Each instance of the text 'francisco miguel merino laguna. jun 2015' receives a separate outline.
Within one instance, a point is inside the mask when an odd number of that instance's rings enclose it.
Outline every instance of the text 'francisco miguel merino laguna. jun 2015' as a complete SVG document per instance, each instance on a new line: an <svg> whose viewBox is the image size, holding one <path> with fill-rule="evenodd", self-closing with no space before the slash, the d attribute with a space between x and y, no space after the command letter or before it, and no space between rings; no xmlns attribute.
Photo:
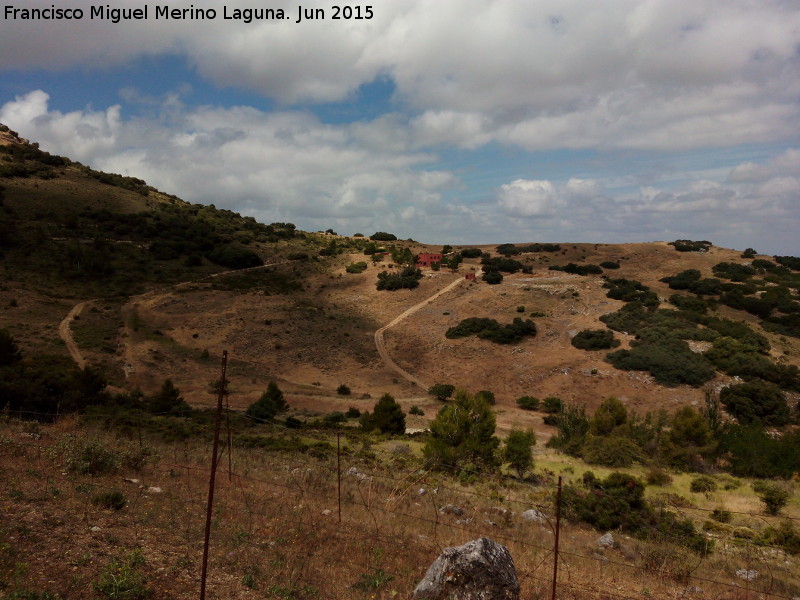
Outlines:
<svg viewBox="0 0 800 600"><path fill-rule="evenodd" d="M4 5L3 14L5 20L22 21L81 21L86 20L107 21L113 23L154 20L214 21L218 19L250 23L255 21L276 20L288 20L298 23L305 21L324 20L371 20L374 15L372 6L352 5L332 5L325 7L306 8L299 5L295 12L281 8L241 8L224 6L217 8L197 8L193 5L182 8L174 8L168 5L151 5L145 4L137 8L118 8L108 4L85 7L71 7L52 4L48 7L33 8Z"/></svg>

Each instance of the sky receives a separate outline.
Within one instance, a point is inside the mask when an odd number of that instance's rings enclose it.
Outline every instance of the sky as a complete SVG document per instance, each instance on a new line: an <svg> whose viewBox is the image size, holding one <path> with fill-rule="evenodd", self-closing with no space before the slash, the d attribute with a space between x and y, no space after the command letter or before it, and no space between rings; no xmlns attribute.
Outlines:
<svg viewBox="0 0 800 600"><path fill-rule="evenodd" d="M374 0L374 4L340 4L336 20L336 1L197 0L193 2L6 0L0 18L0 121L45 149L102 170L136 177L185 200L230 209L266 222L289 221L309 232L331 228L341 234L388 232L427 243L582 242L611 243L703 238L721 246L770 254L800 254L800 0ZM112 20L111 9L146 9L148 18ZM268 7L285 18L225 18ZM63 18L25 19L23 10L36 8ZM103 8L103 18L91 15L92 6Z"/></svg>

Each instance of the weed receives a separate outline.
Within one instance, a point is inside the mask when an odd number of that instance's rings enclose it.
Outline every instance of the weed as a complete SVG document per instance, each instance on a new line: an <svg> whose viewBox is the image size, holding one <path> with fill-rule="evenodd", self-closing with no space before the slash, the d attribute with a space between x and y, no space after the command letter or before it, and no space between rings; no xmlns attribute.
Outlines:
<svg viewBox="0 0 800 600"><path fill-rule="evenodd" d="M151 596L151 591L146 586L146 580L140 569L145 563L141 550L137 549L126 554L121 558L112 559L108 566L102 571L99 579L94 586L96 590L111 600L141 600Z"/></svg>
<svg viewBox="0 0 800 600"><path fill-rule="evenodd" d="M353 585L353 588L363 591L369 591L378 589L390 581L394 579L394 576L380 569L374 569L369 573L361 574L358 582Z"/></svg>

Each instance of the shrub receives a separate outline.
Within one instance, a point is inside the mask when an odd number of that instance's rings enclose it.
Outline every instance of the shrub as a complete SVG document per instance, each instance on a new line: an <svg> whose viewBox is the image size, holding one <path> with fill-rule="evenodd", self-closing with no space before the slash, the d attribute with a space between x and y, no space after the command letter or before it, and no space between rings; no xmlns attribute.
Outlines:
<svg viewBox="0 0 800 600"><path fill-rule="evenodd" d="M717 483L712 477L701 475L691 480L690 485L690 491L696 493L705 493L717 491Z"/></svg>
<svg viewBox="0 0 800 600"><path fill-rule="evenodd" d="M781 522L777 527L769 526L763 532L761 538L764 543L768 545L778 546L784 549L787 553L794 554L800 554L800 528L796 527L792 520L787 519Z"/></svg>
<svg viewBox="0 0 800 600"><path fill-rule="evenodd" d="M544 399L542 403L543 408L544 412L551 414L559 413L563 411L564 407L563 401L559 397L551 396Z"/></svg>
<svg viewBox="0 0 800 600"><path fill-rule="evenodd" d="M499 271L489 271L484 273L482 278L487 284L491 284L493 285L501 283L504 277Z"/></svg>
<svg viewBox="0 0 800 600"><path fill-rule="evenodd" d="M785 396L777 386L758 380L753 381L727 387L720 392L720 400L728 412L734 416L742 424L761 423L772 426L781 426L787 424L790 418L790 410Z"/></svg>
<svg viewBox="0 0 800 600"><path fill-rule="evenodd" d="M418 406L414 405L412 405L409 410L409 414L411 415L424 416L425 413Z"/></svg>
<svg viewBox="0 0 800 600"><path fill-rule="evenodd" d="M620 345L620 341L615 338L612 331L608 330L591 330L587 329L579 332L571 339L571 344L577 348L587 350L594 350L609 349Z"/></svg>
<svg viewBox="0 0 800 600"><path fill-rule="evenodd" d="M524 431L512 429L506 440L503 455L504 461L508 463L510 467L516 470L519 478L523 478L525 471L529 470L533 464L533 460L531 446L535 445L535 435L533 431Z"/></svg>
<svg viewBox="0 0 800 600"><path fill-rule="evenodd" d="M460 253L463 258L477 258L481 256L482 252L479 248L467 248L460 251Z"/></svg>
<svg viewBox="0 0 800 600"><path fill-rule="evenodd" d="M727 510L722 507L716 507L711 513L711 518L720 523L730 523L732 516L731 512Z"/></svg>
<svg viewBox="0 0 800 600"><path fill-rule="evenodd" d="M694 241L686 239L682 239L668 243L671 245L679 252L704 252L708 251L712 244L708 241L704 240L698 241Z"/></svg>
<svg viewBox="0 0 800 600"><path fill-rule="evenodd" d="M486 402L490 405L494 405L496 402L495 394L488 390L482 390L476 393L476 397L480 398Z"/></svg>
<svg viewBox="0 0 800 600"><path fill-rule="evenodd" d="M672 484L672 478L668 472L663 469L656 467L651 467L647 472L645 478L648 485L662 486Z"/></svg>
<svg viewBox="0 0 800 600"><path fill-rule="evenodd" d="M268 385L267 389L256 402L250 405L247 409L245 414L254 419L260 421L268 421L273 419L279 412L284 412L288 409L288 405L285 400L282 392L275 382L271 381Z"/></svg>
<svg viewBox="0 0 800 600"><path fill-rule="evenodd" d="M373 414L367 411L360 417L360 424L362 428L367 431L377 430L383 433L396 434L401 435L405 433L405 415L400 406L391 395L387 393L382 396L374 406Z"/></svg>
<svg viewBox="0 0 800 600"><path fill-rule="evenodd" d="M523 396L516 399L516 404L521 408L525 410L537 410L539 407L539 399L532 396Z"/></svg>
<svg viewBox="0 0 800 600"><path fill-rule="evenodd" d="M419 281L422 277L421 269L412 267L406 267L399 273L391 273L384 271L378 274L378 281L376 285L378 290L383 290L394 291L400 289L413 289L419 286Z"/></svg>
<svg viewBox="0 0 800 600"><path fill-rule="evenodd" d="M631 466L634 462L643 460L641 450L635 442L629 438L623 437L613 437L588 435L583 445L582 452L583 458L587 463L615 468L622 468Z"/></svg>
<svg viewBox="0 0 800 600"><path fill-rule="evenodd" d="M658 383L667 386L686 384L698 387L710 379L715 375L715 368L706 358L691 351L688 345L685 341L677 339L666 339L657 343L649 342L642 340L635 342L630 350L618 350L607 355L606 360L615 367L622 370L642 370L650 372Z"/></svg>
<svg viewBox="0 0 800 600"><path fill-rule="evenodd" d="M337 394L342 395L348 395L352 394L350 389L347 385L342 383L337 388Z"/></svg>
<svg viewBox="0 0 800 600"><path fill-rule="evenodd" d="M788 502L791 496L790 492L783 487L776 484L766 484L759 493L759 497L764 504L766 512L770 515L777 515L780 511Z"/></svg>
<svg viewBox="0 0 800 600"><path fill-rule="evenodd" d="M191 408L181 395L180 391L174 384L171 379L166 379L162 385L160 391L149 399L148 408L152 413L172 417L185 417L191 415Z"/></svg>
<svg viewBox="0 0 800 600"><path fill-rule="evenodd" d="M450 384L445 384L439 383L432 386L428 389L428 394L435 397L438 400L444 402L448 400L452 396L455 391L455 386Z"/></svg>
<svg viewBox="0 0 800 600"><path fill-rule="evenodd" d="M117 453L109 449L97 442L90 442L84 445L81 445L69 452L67 458L67 470L82 475L97 475L115 473L119 465L119 457Z"/></svg>
<svg viewBox="0 0 800 600"><path fill-rule="evenodd" d="M604 269L611 269L611 270L620 268L620 266L619 262L608 261L604 261L600 263L600 267Z"/></svg>
<svg viewBox="0 0 800 600"><path fill-rule="evenodd" d="M350 406L348 409L345 413L345 417L349 419L354 418L358 418L361 416L361 412L358 408Z"/></svg>
<svg viewBox="0 0 800 600"><path fill-rule="evenodd" d="M377 232L371 236L370 235L370 239L374 241L396 241L397 239L396 235L385 232Z"/></svg>
<svg viewBox="0 0 800 600"><path fill-rule="evenodd" d="M367 263L363 261L352 263L346 267L346 272L356 274L363 273L367 268Z"/></svg>
<svg viewBox="0 0 800 600"><path fill-rule="evenodd" d="M124 494L118 490L112 490L99 493L92 498L92 503L106 509L118 511L123 509L127 505L127 500Z"/></svg>
<svg viewBox="0 0 800 600"><path fill-rule="evenodd" d="M448 329L444 335L449 339L454 339L476 335L480 339L488 340L497 343L506 344L519 343L525 336L536 336L536 325L530 320L523 320L517 317L513 320L511 324L501 325L494 319L486 318L472 317L463 320L457 325Z"/></svg>

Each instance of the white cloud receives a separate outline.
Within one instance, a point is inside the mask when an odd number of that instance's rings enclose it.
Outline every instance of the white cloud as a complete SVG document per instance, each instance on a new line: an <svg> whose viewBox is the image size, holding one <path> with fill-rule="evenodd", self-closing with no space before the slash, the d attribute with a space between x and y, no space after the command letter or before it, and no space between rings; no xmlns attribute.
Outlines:
<svg viewBox="0 0 800 600"><path fill-rule="evenodd" d="M360 21L307 21L295 25L297 2L270 2L270 8L285 8L290 20L244 23L216 20L126 22L118 25L100 21L13 22L0 39L0 69L97 67L124 63L140 56L169 53L185 57L198 73L216 85L250 89L283 103L342 101L352 97L360 86L382 76L393 79L401 107L414 112L411 130L419 144L454 144L470 149L492 141L518 145L526 149L606 147L649 149L676 149L797 139L797 130L786 124L800 122L800 55L800 13L792 2L763 1L623 0L605 4L587 0L520 2L516 0L385 0L373 6L374 18ZM264 7L262 2L234 0L228 7ZM194 0L197 9L220 8L213 0ZM118 0L115 7L141 7L135 0ZM50 6L49 0L30 0L29 6Z"/></svg>
<svg viewBox="0 0 800 600"><path fill-rule="evenodd" d="M561 203L555 188L551 182L544 180L530 180L518 179L508 184L501 185L497 193L497 205L509 215L520 217L551 217L556 214Z"/></svg>

